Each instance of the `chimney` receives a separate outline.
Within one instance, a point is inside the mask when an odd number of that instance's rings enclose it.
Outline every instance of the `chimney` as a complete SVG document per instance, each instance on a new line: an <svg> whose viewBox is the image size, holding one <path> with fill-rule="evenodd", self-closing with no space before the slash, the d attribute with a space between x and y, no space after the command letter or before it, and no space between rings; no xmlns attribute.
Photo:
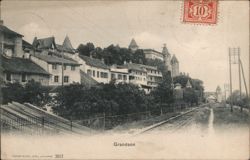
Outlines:
<svg viewBox="0 0 250 160"><path fill-rule="evenodd" d="M126 63L128 62L124 61L124 65L128 64Z"/></svg>
<svg viewBox="0 0 250 160"><path fill-rule="evenodd" d="M0 25L3 25L4 23L4 21L2 20L0 20Z"/></svg>
<svg viewBox="0 0 250 160"><path fill-rule="evenodd" d="M132 64L132 61L130 59L129 64Z"/></svg>

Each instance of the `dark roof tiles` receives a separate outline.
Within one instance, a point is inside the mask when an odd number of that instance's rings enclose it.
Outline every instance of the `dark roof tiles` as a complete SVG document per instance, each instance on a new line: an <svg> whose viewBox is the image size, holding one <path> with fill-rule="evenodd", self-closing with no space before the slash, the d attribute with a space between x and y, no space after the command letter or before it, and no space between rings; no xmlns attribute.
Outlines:
<svg viewBox="0 0 250 160"><path fill-rule="evenodd" d="M98 59L91 58L87 56L81 55L79 55L80 58L85 61L87 65L99 68L108 69L110 68L100 60Z"/></svg>
<svg viewBox="0 0 250 160"><path fill-rule="evenodd" d="M3 70L4 71L15 73L21 73L38 74L49 75L49 73L47 72L42 68L38 65L33 62L29 59L28 59L13 57L8 58L2 55L1 54L1 59Z"/></svg>

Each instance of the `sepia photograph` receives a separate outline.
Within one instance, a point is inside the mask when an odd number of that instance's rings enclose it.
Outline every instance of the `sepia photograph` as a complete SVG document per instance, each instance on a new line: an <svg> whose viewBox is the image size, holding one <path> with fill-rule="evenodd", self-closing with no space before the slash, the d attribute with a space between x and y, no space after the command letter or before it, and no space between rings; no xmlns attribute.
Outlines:
<svg viewBox="0 0 250 160"><path fill-rule="evenodd" d="M101 0L0 0L0 126L1 160L50 160L129 159L133 160L144 159L155 159L222 160L234 159L241 160L246 160L250 158L250 121L249 117L250 101L249 91L250 79L250 58L249 54L250 46L250 2L246 0Z"/></svg>

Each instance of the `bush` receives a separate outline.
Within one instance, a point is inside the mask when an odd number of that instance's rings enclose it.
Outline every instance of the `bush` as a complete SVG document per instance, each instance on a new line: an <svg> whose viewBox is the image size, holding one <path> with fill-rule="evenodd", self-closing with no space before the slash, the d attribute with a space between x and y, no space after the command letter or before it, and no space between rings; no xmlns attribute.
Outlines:
<svg viewBox="0 0 250 160"><path fill-rule="evenodd" d="M33 80L25 84L24 86L18 83L10 83L6 84L6 87L2 88L3 98L3 104L6 104L10 102L15 101L20 103L24 103L27 102L37 106L41 107L50 102L51 98L49 95L49 89L46 87L42 86L39 82L36 82Z"/></svg>

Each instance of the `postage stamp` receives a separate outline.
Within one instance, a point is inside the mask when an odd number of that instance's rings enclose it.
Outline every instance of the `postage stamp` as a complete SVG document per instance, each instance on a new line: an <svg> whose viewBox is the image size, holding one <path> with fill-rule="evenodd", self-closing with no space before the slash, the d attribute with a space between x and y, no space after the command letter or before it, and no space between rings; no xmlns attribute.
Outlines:
<svg viewBox="0 0 250 160"><path fill-rule="evenodd" d="M218 1L216 0L184 0L184 7L183 18L183 22L200 23L212 24L216 24L217 22L217 13Z"/></svg>

